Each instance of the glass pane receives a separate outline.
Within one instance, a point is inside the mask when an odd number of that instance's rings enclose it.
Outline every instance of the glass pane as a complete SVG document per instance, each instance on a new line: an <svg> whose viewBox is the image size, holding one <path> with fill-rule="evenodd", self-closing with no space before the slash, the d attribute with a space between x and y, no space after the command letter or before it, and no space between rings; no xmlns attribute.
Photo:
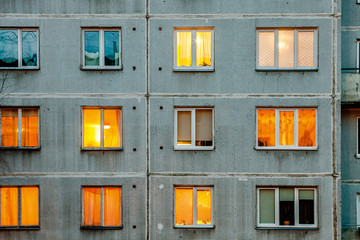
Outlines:
<svg viewBox="0 0 360 240"><path fill-rule="evenodd" d="M197 193L197 224L211 224L211 190L198 190Z"/></svg>
<svg viewBox="0 0 360 240"><path fill-rule="evenodd" d="M196 32L196 55L197 65L195 66L211 66L211 32Z"/></svg>
<svg viewBox="0 0 360 240"><path fill-rule="evenodd" d="M121 212L121 189L119 188L114 188L108 187L110 188L104 188L104 225L107 226L120 226L121 224L121 218L120 220Z"/></svg>
<svg viewBox="0 0 360 240"><path fill-rule="evenodd" d="M105 31L104 34L104 47L105 57L104 61L106 66L119 66L119 58L120 54L119 47L119 31Z"/></svg>
<svg viewBox="0 0 360 240"><path fill-rule="evenodd" d="M23 31L22 34L22 65L25 66L37 66L37 32L33 31Z"/></svg>
<svg viewBox="0 0 360 240"><path fill-rule="evenodd" d="M84 142L83 146L86 147L100 147L101 145L100 137L101 133L100 134L101 116L101 110L99 109L84 109L83 113L84 113Z"/></svg>
<svg viewBox="0 0 360 240"><path fill-rule="evenodd" d="M21 190L21 217L22 225L39 225L39 191L38 187L22 187Z"/></svg>
<svg viewBox="0 0 360 240"><path fill-rule="evenodd" d="M177 114L178 119L177 120L177 144L184 145L191 145L191 112L189 111L178 111Z"/></svg>
<svg viewBox="0 0 360 240"><path fill-rule="evenodd" d="M294 145L294 112L292 111L279 111L279 145Z"/></svg>
<svg viewBox="0 0 360 240"><path fill-rule="evenodd" d="M101 205L101 189L99 188L84 188L84 210L83 208L84 214L84 225L87 226L99 226L101 221L100 219Z"/></svg>
<svg viewBox="0 0 360 240"><path fill-rule="evenodd" d="M23 109L22 112L22 146L25 147L37 147L38 145L38 110L36 109Z"/></svg>
<svg viewBox="0 0 360 240"><path fill-rule="evenodd" d="M86 31L84 32L85 50L85 66L99 66L99 31Z"/></svg>
<svg viewBox="0 0 360 240"><path fill-rule="evenodd" d="M314 31L299 31L298 34L298 66L314 66Z"/></svg>
<svg viewBox="0 0 360 240"><path fill-rule="evenodd" d="M302 147L315 147L316 145L316 110L312 109L308 110L298 110L298 145Z"/></svg>
<svg viewBox="0 0 360 240"><path fill-rule="evenodd" d="M279 188L279 207L280 225L294 225L294 189L290 188L289 189L285 188L281 188L280 190Z"/></svg>
<svg viewBox="0 0 360 240"><path fill-rule="evenodd" d="M17 67L19 66L18 61L18 30L7 30L4 29L0 30L0 67Z"/></svg>
<svg viewBox="0 0 360 240"><path fill-rule="evenodd" d="M1 109L1 146L6 147L14 147L18 146L18 110L16 109Z"/></svg>
<svg viewBox="0 0 360 240"><path fill-rule="evenodd" d="M18 225L18 188L14 187L9 187L5 188L1 188L1 200L0 198L1 204L1 210L0 208L1 220L0 225L3 226L11 226Z"/></svg>
<svg viewBox="0 0 360 240"><path fill-rule="evenodd" d="M357 135L358 134L357 136L358 140L357 138L358 143L358 147L357 151L359 155L360 153L360 118L357 119L358 123L357 129L358 127L357 131L358 131Z"/></svg>
<svg viewBox="0 0 360 240"><path fill-rule="evenodd" d="M258 146L275 146L275 110L267 110L261 109L263 110L258 110Z"/></svg>
<svg viewBox="0 0 360 240"><path fill-rule="evenodd" d="M191 66L191 32L177 32L177 66Z"/></svg>
<svg viewBox="0 0 360 240"><path fill-rule="evenodd" d="M259 57L258 55L259 66L274 66L275 64L275 32L259 32L259 52L258 50Z"/></svg>
<svg viewBox="0 0 360 240"><path fill-rule="evenodd" d="M312 190L299 190L299 223L302 224L314 224L314 191Z"/></svg>
<svg viewBox="0 0 360 240"><path fill-rule="evenodd" d="M175 212L176 218L176 225L193 225L193 189L181 189L177 188L176 191L176 208Z"/></svg>
<svg viewBox="0 0 360 240"><path fill-rule="evenodd" d="M278 31L279 35L279 42L278 46L279 50L279 67L282 68L287 68L294 67L294 30L280 30Z"/></svg>
<svg viewBox="0 0 360 240"><path fill-rule="evenodd" d="M275 190L269 190L263 189L261 190L260 191L260 207L259 205L260 211L260 223L267 223L274 224L275 222Z"/></svg>
<svg viewBox="0 0 360 240"><path fill-rule="evenodd" d="M120 110L112 110L108 109L107 111L105 108L104 113L104 147L121 147L120 130L120 123L121 117Z"/></svg>
<svg viewBox="0 0 360 240"><path fill-rule="evenodd" d="M212 130L212 110L196 110L196 129L195 127L196 133L196 146L212 146L212 141L213 137Z"/></svg>

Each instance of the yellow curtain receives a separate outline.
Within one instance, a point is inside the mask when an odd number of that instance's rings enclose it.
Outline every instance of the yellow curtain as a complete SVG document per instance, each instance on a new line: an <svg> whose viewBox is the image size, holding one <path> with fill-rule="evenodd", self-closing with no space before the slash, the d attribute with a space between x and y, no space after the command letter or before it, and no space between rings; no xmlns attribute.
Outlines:
<svg viewBox="0 0 360 240"><path fill-rule="evenodd" d="M83 146L86 147L100 147L101 145L100 137L101 111L100 109L84 109L83 113L84 117L84 133Z"/></svg>
<svg viewBox="0 0 360 240"><path fill-rule="evenodd" d="M197 193L197 224L211 224L211 190L198 190Z"/></svg>
<svg viewBox="0 0 360 240"><path fill-rule="evenodd" d="M196 66L211 66L211 32L196 32Z"/></svg>
<svg viewBox="0 0 360 240"><path fill-rule="evenodd" d="M303 110L298 110L298 145L302 147L314 147L316 144L316 110L312 109L307 109Z"/></svg>
<svg viewBox="0 0 360 240"><path fill-rule="evenodd" d="M193 189L181 189L177 188L175 193L176 197L176 214L175 212L176 217L175 222L176 220L176 225L193 225Z"/></svg>
<svg viewBox="0 0 360 240"><path fill-rule="evenodd" d="M258 112L258 146L275 146L275 110L259 109Z"/></svg>
<svg viewBox="0 0 360 240"><path fill-rule="evenodd" d="M192 32L186 32L181 31L177 32L177 66L191 66L191 49L192 45L191 40L191 36Z"/></svg>
<svg viewBox="0 0 360 240"><path fill-rule="evenodd" d="M14 147L18 146L18 110L16 109L1 109L1 146L6 147Z"/></svg>
<svg viewBox="0 0 360 240"><path fill-rule="evenodd" d="M85 188L83 189L84 193L84 210L83 208L84 214L84 225L87 226L99 226L101 223L100 213L101 211L101 188Z"/></svg>
<svg viewBox="0 0 360 240"><path fill-rule="evenodd" d="M120 130L120 119L121 115L120 110L116 110L106 109L104 111L104 147L121 147L121 142L120 135L121 137Z"/></svg>
<svg viewBox="0 0 360 240"><path fill-rule="evenodd" d="M22 112L22 146L25 147L37 147L38 145L38 110L36 109L23 109Z"/></svg>
<svg viewBox="0 0 360 240"><path fill-rule="evenodd" d="M294 145L294 112L292 111L279 111L279 145Z"/></svg>
<svg viewBox="0 0 360 240"><path fill-rule="evenodd" d="M121 224L121 188L118 188L111 187L107 188L104 188L104 225L107 226L120 226Z"/></svg>
<svg viewBox="0 0 360 240"><path fill-rule="evenodd" d="M16 187L7 187L5 188L1 188L1 193L0 191L1 197L0 199L1 203L1 210L0 208L1 219L0 226L13 226L18 225L18 188Z"/></svg>
<svg viewBox="0 0 360 240"><path fill-rule="evenodd" d="M38 187L21 187L21 225L39 225L39 194Z"/></svg>

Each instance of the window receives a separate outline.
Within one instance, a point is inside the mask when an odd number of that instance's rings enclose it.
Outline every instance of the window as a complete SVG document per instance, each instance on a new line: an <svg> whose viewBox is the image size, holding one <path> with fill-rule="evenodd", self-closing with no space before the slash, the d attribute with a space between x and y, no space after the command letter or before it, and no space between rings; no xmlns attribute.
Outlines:
<svg viewBox="0 0 360 240"><path fill-rule="evenodd" d="M181 71L214 71L214 33L213 28L174 28L174 70Z"/></svg>
<svg viewBox="0 0 360 240"><path fill-rule="evenodd" d="M358 117L357 120L357 152L356 157L359 158L360 158L360 138L359 140L360 136L360 117Z"/></svg>
<svg viewBox="0 0 360 240"><path fill-rule="evenodd" d="M297 109L289 108L290 109L284 108L275 109L269 108L257 108L257 149L280 149L315 150L317 147L317 120L316 122L317 110L314 108L301 108Z"/></svg>
<svg viewBox="0 0 360 240"><path fill-rule="evenodd" d="M175 108L175 133L174 146L175 150L214 150L213 131L213 108Z"/></svg>
<svg viewBox="0 0 360 240"><path fill-rule="evenodd" d="M192 227L195 228L211 228L214 226L213 219L212 207L213 201L213 194L212 196L213 188L211 187L176 187L175 190L174 204L175 206L175 227L186 228Z"/></svg>
<svg viewBox="0 0 360 240"><path fill-rule="evenodd" d="M305 188L283 187L261 187L257 189L257 227L289 227L291 228L296 227L317 228L317 188Z"/></svg>
<svg viewBox="0 0 360 240"><path fill-rule="evenodd" d="M121 33L120 28L111 28L97 29L87 28L82 30L83 40L83 46L82 69L121 69Z"/></svg>
<svg viewBox="0 0 360 240"><path fill-rule="evenodd" d="M357 225L359 228L360 224L360 193L357 193L356 198L356 202L357 218Z"/></svg>
<svg viewBox="0 0 360 240"><path fill-rule="evenodd" d="M83 199L82 206L83 211L82 224L82 229L121 229L121 187L94 187L83 187L82 192Z"/></svg>
<svg viewBox="0 0 360 240"><path fill-rule="evenodd" d="M89 150L93 149L96 150L103 149L101 150L121 149L122 145L121 134L121 108L105 107L106 108L94 107L83 107L83 127L82 148Z"/></svg>
<svg viewBox="0 0 360 240"><path fill-rule="evenodd" d="M312 70L317 69L317 29L313 28L305 28L293 29L282 28L278 29L257 29L257 69L262 70Z"/></svg>
<svg viewBox="0 0 360 240"><path fill-rule="evenodd" d="M39 41L38 37L39 33L38 29L29 28L25 28L15 29L8 28L6 29L0 29L0 69L39 69Z"/></svg>
<svg viewBox="0 0 360 240"><path fill-rule="evenodd" d="M1 137L1 147L4 148L39 148L39 124L38 109L32 108L2 108L0 111L1 120L0 124L1 132L0 139ZM18 130L21 129L21 131Z"/></svg>
<svg viewBox="0 0 360 240"><path fill-rule="evenodd" d="M0 212L1 217L0 224L0 228L19 229L23 228L26 229L39 229L39 186L23 186L19 187L15 186L0 186L0 203L1 207Z"/></svg>
<svg viewBox="0 0 360 240"><path fill-rule="evenodd" d="M357 43L357 63L356 67L357 69L357 73L360 73L360 41L358 38Z"/></svg>

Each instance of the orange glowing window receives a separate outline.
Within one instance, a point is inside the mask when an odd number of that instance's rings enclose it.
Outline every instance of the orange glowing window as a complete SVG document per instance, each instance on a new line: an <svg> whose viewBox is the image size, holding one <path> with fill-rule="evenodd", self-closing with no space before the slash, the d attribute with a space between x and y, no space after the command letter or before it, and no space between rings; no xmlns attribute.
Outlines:
<svg viewBox="0 0 360 240"><path fill-rule="evenodd" d="M25 186L21 187L0 187L0 203L1 207L0 212L1 217L0 222L0 227L14 227L39 226L39 188L36 186ZM19 195L20 197L20 203L19 200Z"/></svg>
<svg viewBox="0 0 360 240"><path fill-rule="evenodd" d="M213 225L212 218L212 188L202 187L176 187L175 190L175 225L179 227L207 227Z"/></svg>
<svg viewBox="0 0 360 240"><path fill-rule="evenodd" d="M91 107L87 108L83 108L83 149L114 149L122 147L121 132L121 108L96 108Z"/></svg>
<svg viewBox="0 0 360 240"><path fill-rule="evenodd" d="M25 109L11 108L4 108L0 109L1 113L1 147L11 147L24 148L39 147L39 124L38 109L24 108ZM21 131L18 130L21 129Z"/></svg>
<svg viewBox="0 0 360 240"><path fill-rule="evenodd" d="M83 226L91 226L114 227L121 227L121 187L83 187Z"/></svg>
<svg viewBox="0 0 360 240"><path fill-rule="evenodd" d="M258 40L257 43L258 44L257 51L257 69L317 69L317 29L313 28L280 28L278 29L257 29Z"/></svg>
<svg viewBox="0 0 360 240"><path fill-rule="evenodd" d="M317 145L317 141L316 132L317 132L316 115L317 110L312 108L298 109L287 109L257 109L257 147L259 148L289 149L315 149Z"/></svg>
<svg viewBox="0 0 360 240"><path fill-rule="evenodd" d="M174 57L175 55L174 66L174 70L214 70L213 57L213 44L214 40L213 33L214 33L212 28L195 29L191 28L176 28L174 36L175 40Z"/></svg>

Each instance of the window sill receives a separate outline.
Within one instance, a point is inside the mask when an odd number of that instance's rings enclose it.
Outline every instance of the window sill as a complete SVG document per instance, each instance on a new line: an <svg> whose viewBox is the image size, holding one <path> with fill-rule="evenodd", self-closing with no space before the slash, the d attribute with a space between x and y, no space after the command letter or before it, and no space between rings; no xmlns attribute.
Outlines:
<svg viewBox="0 0 360 240"><path fill-rule="evenodd" d="M174 150L177 151L212 151L214 150L214 146L206 147L184 147L174 146Z"/></svg>
<svg viewBox="0 0 360 240"><path fill-rule="evenodd" d="M122 71L123 69L123 67L122 66L116 67L88 67L80 66L80 70L83 71Z"/></svg>
<svg viewBox="0 0 360 240"><path fill-rule="evenodd" d="M38 151L42 148L38 147L0 147L0 151L3 150L31 150Z"/></svg>
<svg viewBox="0 0 360 240"><path fill-rule="evenodd" d="M299 69L294 68L290 69L272 69L268 68L270 69L264 68L256 68L255 71L260 72L318 72L318 68L303 69L297 68Z"/></svg>
<svg viewBox="0 0 360 240"><path fill-rule="evenodd" d="M254 229L259 230L321 230L317 227L257 227Z"/></svg>
<svg viewBox="0 0 360 240"><path fill-rule="evenodd" d="M81 148L81 151L123 151L123 148Z"/></svg>
<svg viewBox="0 0 360 240"><path fill-rule="evenodd" d="M173 71L176 72L213 72L215 71L214 68L175 68L174 66Z"/></svg>
<svg viewBox="0 0 360 240"><path fill-rule="evenodd" d="M80 229L83 230L122 230L123 228L122 224L121 226L81 226Z"/></svg>
<svg viewBox="0 0 360 240"><path fill-rule="evenodd" d="M172 227L175 229L215 229L215 225L201 226L178 226L176 225Z"/></svg>
<svg viewBox="0 0 360 240"><path fill-rule="evenodd" d="M318 147L313 147L309 148L301 147L296 148L294 147L285 148L273 147L261 147L255 146L254 148L255 150L264 151L295 151L317 151L318 149Z"/></svg>
<svg viewBox="0 0 360 240"><path fill-rule="evenodd" d="M40 226L9 226L5 227L0 227L0 231L14 231L12 230L17 231L25 231L23 230L28 231L38 231L40 230Z"/></svg>

